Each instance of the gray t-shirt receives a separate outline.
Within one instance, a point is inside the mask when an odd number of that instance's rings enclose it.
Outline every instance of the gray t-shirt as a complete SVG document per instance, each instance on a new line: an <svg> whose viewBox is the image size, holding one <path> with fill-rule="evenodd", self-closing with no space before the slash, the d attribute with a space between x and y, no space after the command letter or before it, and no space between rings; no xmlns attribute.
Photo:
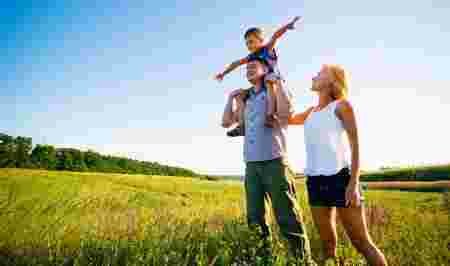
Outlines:
<svg viewBox="0 0 450 266"><path fill-rule="evenodd" d="M269 128L264 125L266 115L267 103L267 89L263 87L256 93L252 88L250 91L250 95L246 102L244 113L245 132L244 143L244 158L245 162L265 161L280 158L286 158L286 138L287 126L273 128Z"/></svg>

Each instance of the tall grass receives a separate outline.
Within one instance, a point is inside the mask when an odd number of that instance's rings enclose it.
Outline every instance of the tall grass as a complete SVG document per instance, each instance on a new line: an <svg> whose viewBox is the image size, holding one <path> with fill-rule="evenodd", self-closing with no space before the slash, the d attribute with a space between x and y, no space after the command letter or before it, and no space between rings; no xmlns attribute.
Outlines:
<svg viewBox="0 0 450 266"><path fill-rule="evenodd" d="M246 228L242 184L232 182L214 182L185 178L172 178L153 176L56 172L7 169L0 172L0 265L262 265L268 258L261 253L262 244L253 232ZM373 239L385 253L390 265L448 265L450 261L449 249L450 235L448 194L386 191L370 191L366 193L367 203L367 221ZM322 259L321 244L316 230L313 226L302 183L298 183L299 201L310 238L313 255L318 262ZM351 245L342 228L338 226L339 232L338 252L341 265L364 265L362 258ZM288 255L285 242L277 235L278 227L272 225L273 235L271 265L283 265L296 259Z"/></svg>

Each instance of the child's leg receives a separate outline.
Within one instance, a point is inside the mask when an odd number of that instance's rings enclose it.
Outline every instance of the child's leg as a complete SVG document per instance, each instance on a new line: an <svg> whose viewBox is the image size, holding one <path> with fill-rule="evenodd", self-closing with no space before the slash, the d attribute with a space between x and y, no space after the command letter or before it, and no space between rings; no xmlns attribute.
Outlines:
<svg viewBox="0 0 450 266"><path fill-rule="evenodd" d="M239 120L238 125L237 127L239 132L239 136L244 136L245 134L245 125L244 112L242 112L240 117Z"/></svg>
<svg viewBox="0 0 450 266"><path fill-rule="evenodd" d="M268 89L267 109L266 115L267 114L268 116L274 114L276 109L276 99L274 94L273 87L273 83L271 82L266 82L271 85L268 86L272 87L272 88Z"/></svg>
<svg viewBox="0 0 450 266"><path fill-rule="evenodd" d="M266 85L268 94L267 95L267 105L266 118L265 125L268 127L274 127L276 118L275 117L277 105L276 101L276 97L275 95L277 86L279 82L278 80L266 80Z"/></svg>

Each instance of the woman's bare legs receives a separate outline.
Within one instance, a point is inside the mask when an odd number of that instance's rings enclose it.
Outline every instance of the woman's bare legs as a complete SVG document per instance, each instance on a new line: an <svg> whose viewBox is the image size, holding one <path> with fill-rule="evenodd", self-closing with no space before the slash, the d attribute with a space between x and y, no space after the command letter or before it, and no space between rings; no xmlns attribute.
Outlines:
<svg viewBox="0 0 450 266"><path fill-rule="evenodd" d="M364 208L362 205L357 207L341 208L337 208L337 212L347 234L351 241L353 245L366 259L370 265L377 266L383 266L387 265L385 257L381 251L377 248L371 239L367 229L365 218Z"/></svg>
<svg viewBox="0 0 450 266"><path fill-rule="evenodd" d="M336 232L336 209L331 207L311 207L312 214L315 225L319 232L320 238L322 242L323 247L326 258L336 258L337 233Z"/></svg>

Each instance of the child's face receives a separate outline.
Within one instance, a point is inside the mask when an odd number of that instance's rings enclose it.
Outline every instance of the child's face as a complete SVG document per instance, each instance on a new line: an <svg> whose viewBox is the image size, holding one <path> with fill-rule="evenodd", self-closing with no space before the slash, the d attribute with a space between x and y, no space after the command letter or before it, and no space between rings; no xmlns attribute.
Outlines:
<svg viewBox="0 0 450 266"><path fill-rule="evenodd" d="M246 39L246 43L247 47L250 52L256 52L263 44L263 42L261 38L259 38L254 34L249 34Z"/></svg>

